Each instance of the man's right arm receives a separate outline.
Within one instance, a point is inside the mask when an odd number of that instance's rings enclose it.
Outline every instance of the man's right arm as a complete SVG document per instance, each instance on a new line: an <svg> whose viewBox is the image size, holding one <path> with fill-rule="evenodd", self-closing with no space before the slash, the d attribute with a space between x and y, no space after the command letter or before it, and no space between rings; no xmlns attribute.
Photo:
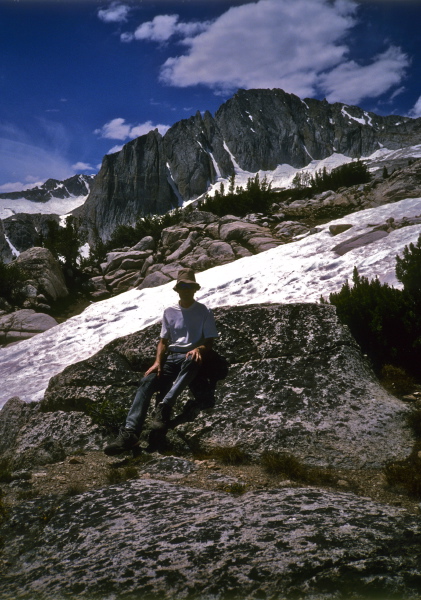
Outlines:
<svg viewBox="0 0 421 600"><path fill-rule="evenodd" d="M169 340L165 338L160 338L157 346L155 362L146 372L145 375L146 376L152 373L156 372L158 376L160 376L163 362L168 348Z"/></svg>

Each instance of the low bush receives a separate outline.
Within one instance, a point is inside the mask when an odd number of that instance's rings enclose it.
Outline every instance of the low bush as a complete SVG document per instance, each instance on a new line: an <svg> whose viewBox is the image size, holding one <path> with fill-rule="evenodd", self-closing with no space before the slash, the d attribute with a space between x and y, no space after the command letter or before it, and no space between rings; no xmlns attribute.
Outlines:
<svg viewBox="0 0 421 600"><path fill-rule="evenodd" d="M270 474L280 474L285 475L295 480L301 480L305 475L306 470L299 460L292 455L287 453L280 453L273 451L265 451L261 457L261 463L263 468Z"/></svg>
<svg viewBox="0 0 421 600"><path fill-rule="evenodd" d="M243 495L247 490L247 485L240 483L234 483L225 487L224 490L225 491L235 496Z"/></svg>
<svg viewBox="0 0 421 600"><path fill-rule="evenodd" d="M271 190L271 186L264 177L261 181L258 174L253 178L249 178L245 189L241 187L235 188L235 182L232 177L227 195L222 183L220 191L216 191L214 197L206 197L199 205L200 209L211 212L219 216L230 214L240 217L256 212L266 212L270 206L277 199L277 194Z"/></svg>
<svg viewBox="0 0 421 600"><path fill-rule="evenodd" d="M316 467L308 467L302 464L299 460L289 453L280 453L273 451L267 451L262 454L261 459L262 466L270 475L283 475L292 480L297 482L306 483L312 485L332 485L336 483L336 477L327 469Z"/></svg>
<svg viewBox="0 0 421 600"><path fill-rule="evenodd" d="M420 440L421 440L421 410L414 410L409 414L408 419L408 424L411 428L413 432L415 437Z"/></svg>
<svg viewBox="0 0 421 600"><path fill-rule="evenodd" d="M129 480L138 478L139 474L138 469L133 465L128 465L123 468L117 467L110 467L107 477L108 484L115 484L124 482Z"/></svg>
<svg viewBox="0 0 421 600"><path fill-rule="evenodd" d="M129 406L128 402L123 403L107 399L99 403L94 403L87 407L86 412L91 418L92 422L103 427L108 431L112 433L117 433L121 426L125 422Z"/></svg>
<svg viewBox="0 0 421 600"><path fill-rule="evenodd" d="M12 474L10 465L9 461L8 461L4 459L0 459L0 482L3 483L10 483L12 480Z"/></svg>
<svg viewBox="0 0 421 600"><path fill-rule="evenodd" d="M18 304L24 300L25 296L22 291L23 286L29 275L15 262L5 264L0 257L0 297L6 300L11 304Z"/></svg>
<svg viewBox="0 0 421 600"><path fill-rule="evenodd" d="M131 247L138 243L143 238L150 235L158 243L163 229L180 223L185 215L192 209L188 207L184 209L178 208L162 215L150 215L139 217L134 226L125 225L121 225L116 228L112 234L109 242L104 246L107 251L117 248L126 247Z"/></svg>
<svg viewBox="0 0 421 600"><path fill-rule="evenodd" d="M9 509L6 503L5 503L2 490L0 490L0 526L7 518L9 513ZM0 538L0 548L1 546L1 540Z"/></svg>
<svg viewBox="0 0 421 600"><path fill-rule="evenodd" d="M387 364L382 367L380 380L383 387L398 397L411 393L414 389L415 381L413 377L409 376L403 368L394 366L389 364Z"/></svg>
<svg viewBox="0 0 421 600"><path fill-rule="evenodd" d="M213 447L210 453L210 456L223 464L228 465L234 465L247 464L249 461L249 457L243 449L237 445L233 446L227 446Z"/></svg>
<svg viewBox="0 0 421 600"><path fill-rule="evenodd" d="M380 375L383 365L392 365L396 368L404 369L411 376L419 379L419 365L421 361L421 312L414 302L412 298L406 289L402 291L381 283L378 279L372 280L360 276L354 266L352 287L347 281L338 293L330 294L329 299L330 303L336 306L336 311L340 321L349 326L351 332L363 351L370 359L375 371Z"/></svg>
<svg viewBox="0 0 421 600"><path fill-rule="evenodd" d="M384 470L387 483L391 486L403 489L411 496L418 499L421 499L421 443L418 441L409 457L400 461L388 462Z"/></svg>

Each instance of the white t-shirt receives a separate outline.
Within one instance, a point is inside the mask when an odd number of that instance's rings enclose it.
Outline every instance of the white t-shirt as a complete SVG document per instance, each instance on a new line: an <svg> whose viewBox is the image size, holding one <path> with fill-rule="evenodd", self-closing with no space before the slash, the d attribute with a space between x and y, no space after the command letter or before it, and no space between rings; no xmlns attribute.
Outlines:
<svg viewBox="0 0 421 600"><path fill-rule="evenodd" d="M196 301L188 308L183 308L178 304L165 309L163 316L161 332L160 337L170 340L168 350L175 352L187 352L202 344L205 338L214 338L218 336L214 318L212 311L204 305Z"/></svg>

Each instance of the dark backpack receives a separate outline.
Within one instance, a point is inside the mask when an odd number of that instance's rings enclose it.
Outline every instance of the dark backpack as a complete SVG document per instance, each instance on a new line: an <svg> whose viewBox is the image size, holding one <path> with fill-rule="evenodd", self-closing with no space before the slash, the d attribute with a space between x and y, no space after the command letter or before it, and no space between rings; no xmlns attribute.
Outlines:
<svg viewBox="0 0 421 600"><path fill-rule="evenodd" d="M224 379L227 377L229 370L229 363L228 359L222 356L213 349L206 352L205 356L203 358L203 362L201 366L201 373L207 378L211 380L216 381Z"/></svg>

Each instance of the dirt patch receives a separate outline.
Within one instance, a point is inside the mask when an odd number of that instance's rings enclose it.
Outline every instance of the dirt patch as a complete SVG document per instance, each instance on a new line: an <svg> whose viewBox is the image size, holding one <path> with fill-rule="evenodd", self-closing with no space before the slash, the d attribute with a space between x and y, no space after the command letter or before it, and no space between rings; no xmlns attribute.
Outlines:
<svg viewBox="0 0 421 600"><path fill-rule="evenodd" d="M281 487L312 487L307 484L289 479L285 476L268 474L259 464L235 465L224 465L213 459L198 460L191 457L182 459L195 470L189 473L178 473L169 471L157 473L153 466L162 455L156 454L143 454L136 459L126 456L109 458L98 450L67 458L62 462L36 468L31 473L27 473L27 478L2 485L5 504L16 505L26 499L52 495L60 497L79 494L89 490L103 488L110 485L114 482L132 478L152 479L166 481L180 485L238 495L250 491L274 489ZM326 486L315 486L337 491L348 492L385 504L403 508L413 514L421 514L421 505L418 499L411 498L401 489L389 487L381 470L332 470L333 484Z"/></svg>

